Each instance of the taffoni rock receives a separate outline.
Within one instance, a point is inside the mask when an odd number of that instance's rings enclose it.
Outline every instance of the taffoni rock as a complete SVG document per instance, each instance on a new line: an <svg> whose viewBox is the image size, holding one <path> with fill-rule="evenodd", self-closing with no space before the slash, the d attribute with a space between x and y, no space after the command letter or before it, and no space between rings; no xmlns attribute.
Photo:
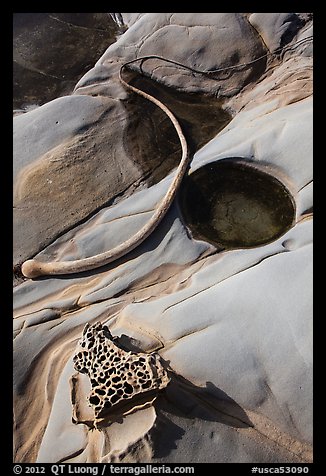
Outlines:
<svg viewBox="0 0 326 476"><path fill-rule="evenodd" d="M19 462L190 462L308 462L312 460L312 175L312 114L311 18L300 15L303 24L284 55L272 59L268 71L226 101L224 106L234 113L233 120L194 156L190 172L210 162L236 156L248 160L279 178L292 192L296 206L295 226L275 241L261 247L217 253L210 244L192 238L183 221L176 202L152 236L129 255L95 272L67 278L53 278L24 282L14 289L14 366L16 439L15 460ZM90 431L86 424L72 422L73 407L70 380L74 372L71 359L85 324L99 321L108 326L114 337L128 335L142 352L158 352L176 373L188 380L188 387L167 386L167 395L157 399L154 406L127 416L122 424L116 423L100 431ZM39 259L75 259L98 253L126 239L146 221L165 192L173 176L173 171L159 182L99 211L86 221L63 235L39 254ZM168 18L167 14L123 14L124 23L130 27L87 75L87 86L82 79L74 94L87 96L93 89L91 77L100 67L104 82L105 71L117 71L117 63L128 59L130 38L139 34L137 43L146 45L146 17L154 29ZM196 14L187 14L179 25L204 23L204 14L195 22ZM158 67L152 76L162 81L177 81L178 74L166 79L164 70ZM274 24L276 37L282 38L283 13ZM112 75L111 93L119 90L118 83ZM122 52L118 57L108 52L113 46ZM96 84L96 91L105 91L104 84ZM239 15L241 26L247 19L246 15ZM224 14L212 14L217 22ZM206 28L214 30L213 18ZM183 36L185 52L190 47ZM184 30L167 26L166 31ZM213 92L217 83L210 79ZM201 80L196 79L196 88L200 88ZM306 41L296 46L298 38ZM209 83L203 79L203 90ZM219 60L214 56L212 64Z"/></svg>

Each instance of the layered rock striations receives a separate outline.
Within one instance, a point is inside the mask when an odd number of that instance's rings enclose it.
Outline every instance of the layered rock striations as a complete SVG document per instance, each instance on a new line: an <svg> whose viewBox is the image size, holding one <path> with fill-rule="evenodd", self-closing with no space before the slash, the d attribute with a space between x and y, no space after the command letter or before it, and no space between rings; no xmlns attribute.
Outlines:
<svg viewBox="0 0 326 476"><path fill-rule="evenodd" d="M312 14L215 13L122 13L119 17L121 32L89 71L77 83L72 93L14 117L14 265L18 268L24 260L34 257L42 261L64 261L84 258L106 251L131 237L150 218L172 180L181 154L177 138L163 113L126 91L119 82L118 73L122 63L147 54L164 57L210 74L199 74L155 58L134 65L126 75L129 81L164 98L180 120L193 154L189 174L213 162L237 158L278 179L291 194L295 211L292 224L282 236L260 246L221 250L205 239L194 239L176 200L158 227L139 247L109 265L85 273L31 280L16 276L14 283L14 420L15 462L170 462L181 463L204 462L312 462L312 113ZM85 373L76 372L76 350L85 329L96 325L107 327L122 361L125 355L139 354L148 364L149 384L158 390L153 397L144 392L128 413L112 414L94 427L96 412L91 404L92 383ZM158 368L164 377L168 365L168 380L156 381ZM149 362L153 352L156 360L153 368ZM107 380L100 389L107 393ZM100 352L94 361L103 362Z"/></svg>

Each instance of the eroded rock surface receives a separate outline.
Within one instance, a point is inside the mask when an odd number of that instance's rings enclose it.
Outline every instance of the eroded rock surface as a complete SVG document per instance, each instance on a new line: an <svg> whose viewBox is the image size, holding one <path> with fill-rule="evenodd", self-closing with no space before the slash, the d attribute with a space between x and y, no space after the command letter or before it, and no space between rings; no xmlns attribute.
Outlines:
<svg viewBox="0 0 326 476"><path fill-rule="evenodd" d="M207 77L152 59L135 68L139 85L152 82L158 90L161 84L178 103L178 91L193 98L179 107L179 116L188 132L187 138L198 146L191 163L190 174L205 165L236 156L261 168L284 184L295 202L295 216L291 227L274 241L257 247L219 252L211 243L193 238L176 202L153 234L134 251L97 271L76 275L18 282L14 290L14 378L15 462L250 462L306 463L312 460L312 253L313 249L312 100L312 16L308 14L239 14L121 13L125 30L78 83L72 94L15 117L16 182L15 263L35 254L39 260L72 260L100 253L128 239L148 220L172 181L179 151L161 116L155 112L155 128L150 126L151 114L144 104L143 129L140 108L119 84L118 71L123 62L145 54L164 56L199 69L231 68ZM113 339L126 336L126 352L158 353L176 375L188 382L173 380L152 403L99 428L92 427L93 410L86 401L92 389L88 376L74 370L73 356L84 328L98 323L109 328ZM200 116L202 123L209 122L206 143L194 124L186 128L192 114L183 111L197 108L202 93L217 99L217 104L230 118L214 132L213 122L221 117L218 112ZM153 129L162 152L166 140L170 165L149 182L145 176L153 173L148 154L146 168L137 162L150 142Z"/></svg>
<svg viewBox="0 0 326 476"><path fill-rule="evenodd" d="M90 326L86 325L73 360L75 369L80 372L87 374L91 382L92 390L88 398L89 403L93 407L95 415L95 421L109 412L116 412L117 408L124 407L136 398L145 394L156 392L166 386L171 381L162 365L158 354L133 353L123 349L115 342L108 328L100 323Z"/></svg>

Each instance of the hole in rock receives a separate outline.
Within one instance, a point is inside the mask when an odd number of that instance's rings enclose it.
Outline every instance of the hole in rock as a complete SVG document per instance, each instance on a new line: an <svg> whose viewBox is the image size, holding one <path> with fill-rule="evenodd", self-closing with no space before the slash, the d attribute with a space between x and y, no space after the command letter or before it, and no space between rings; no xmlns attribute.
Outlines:
<svg viewBox="0 0 326 476"><path fill-rule="evenodd" d="M124 385L124 390L126 394L131 394L133 393L133 389L131 385L126 382Z"/></svg>
<svg viewBox="0 0 326 476"><path fill-rule="evenodd" d="M100 388L96 388L95 391L98 395L100 395L104 396L106 393L106 391Z"/></svg>
<svg viewBox="0 0 326 476"><path fill-rule="evenodd" d="M179 193L178 202L184 221L191 231L194 238L208 241L220 248L227 249L242 248L259 246L271 242L286 232L293 224L295 217L295 206L294 201L288 189L275 177L237 158L230 158L217 161L206 165L185 177Z"/></svg>
<svg viewBox="0 0 326 476"><path fill-rule="evenodd" d="M99 397L95 395L96 396L92 396L89 398L89 402L92 404L96 405L100 403L100 399Z"/></svg>
<svg viewBox="0 0 326 476"><path fill-rule="evenodd" d="M119 395L116 394L112 396L111 399L111 403L112 405L117 402L120 398Z"/></svg>

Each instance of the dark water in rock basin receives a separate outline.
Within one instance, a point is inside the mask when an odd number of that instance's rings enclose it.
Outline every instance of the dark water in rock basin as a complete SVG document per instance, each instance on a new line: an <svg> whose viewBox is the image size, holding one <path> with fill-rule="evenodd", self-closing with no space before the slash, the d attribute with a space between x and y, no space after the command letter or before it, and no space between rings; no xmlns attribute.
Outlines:
<svg viewBox="0 0 326 476"><path fill-rule="evenodd" d="M14 109L25 108L32 105L41 105L60 96L71 93L79 79L94 66L96 62L108 47L115 41L118 28L108 13L14 13L13 18L13 105Z"/></svg>
<svg viewBox="0 0 326 476"><path fill-rule="evenodd" d="M181 157L181 145L177 134L170 120L162 110L148 100L135 94L130 94L125 106L130 120L124 138L124 146L128 153L147 175L147 184L152 185L158 182L179 164ZM157 98L171 110L178 120L186 138L191 155L192 155L222 130L231 121L232 116L223 109L223 102L219 99L202 94L186 93L174 90L137 73L128 71L124 73L124 78L131 84Z"/></svg>
<svg viewBox="0 0 326 476"><path fill-rule="evenodd" d="M224 159L205 165L185 178L179 194L179 204L184 220L195 238L208 241L220 248L227 249L253 247L269 243L283 234L292 226L295 216L295 207L291 194L283 184L273 176L235 159Z"/></svg>

